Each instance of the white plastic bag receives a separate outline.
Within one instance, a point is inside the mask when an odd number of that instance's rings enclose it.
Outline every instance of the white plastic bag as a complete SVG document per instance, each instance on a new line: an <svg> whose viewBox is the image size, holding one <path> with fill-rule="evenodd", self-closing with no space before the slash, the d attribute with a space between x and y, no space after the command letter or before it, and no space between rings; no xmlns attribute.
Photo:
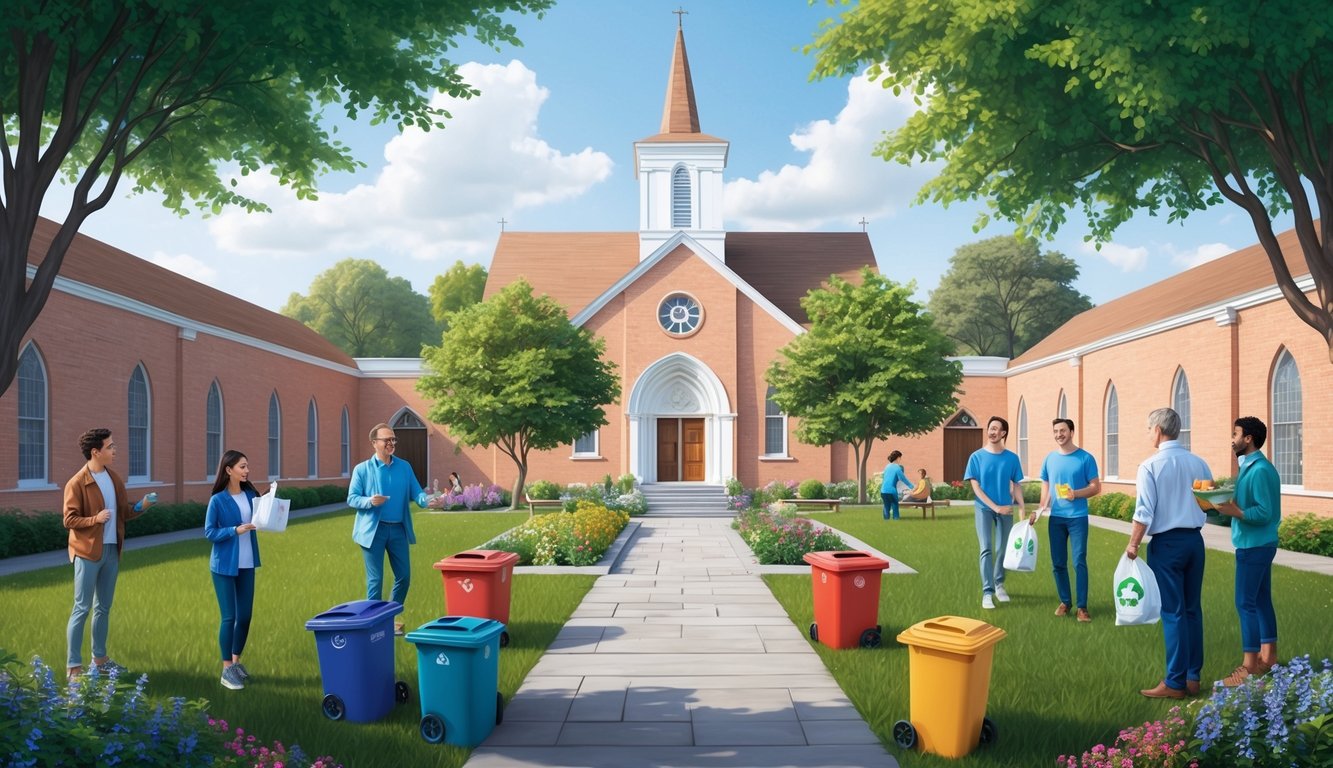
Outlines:
<svg viewBox="0 0 1333 768"><path fill-rule="evenodd" d="M251 522L260 530L275 532L284 532L287 525L290 507L290 500L276 497L278 484L275 480L271 485L269 491L262 496L256 497L253 501L252 518Z"/></svg>
<svg viewBox="0 0 1333 768"><path fill-rule="evenodd" d="M1003 562L1003 567L1007 570L1022 572L1031 572L1036 569L1038 548L1038 542L1035 528L1026 518L1015 523L1011 530L1007 544Z"/></svg>
<svg viewBox="0 0 1333 768"><path fill-rule="evenodd" d="M1161 601L1159 587L1153 571L1142 558L1131 559L1123 553L1114 574L1114 602L1116 609L1116 625L1121 626L1154 624L1159 621L1161 610Z"/></svg>

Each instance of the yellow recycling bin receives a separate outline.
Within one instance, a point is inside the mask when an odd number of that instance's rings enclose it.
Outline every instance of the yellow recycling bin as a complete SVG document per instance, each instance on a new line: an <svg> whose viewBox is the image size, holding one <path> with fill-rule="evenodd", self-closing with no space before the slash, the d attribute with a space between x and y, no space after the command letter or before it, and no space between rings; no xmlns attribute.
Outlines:
<svg viewBox="0 0 1333 768"><path fill-rule="evenodd" d="M942 616L917 623L897 635L897 640L909 647L910 707L911 721L898 721L893 727L894 741L905 750L919 747L924 751L951 758L967 756L979 743L992 744L998 736L994 723L985 717L994 645L1006 636L1005 631L981 621L957 616Z"/></svg>

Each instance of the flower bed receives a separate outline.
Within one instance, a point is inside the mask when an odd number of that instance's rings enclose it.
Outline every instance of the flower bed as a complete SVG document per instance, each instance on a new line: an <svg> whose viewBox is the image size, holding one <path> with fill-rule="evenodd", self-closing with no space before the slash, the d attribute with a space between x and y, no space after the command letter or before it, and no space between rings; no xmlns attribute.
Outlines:
<svg viewBox="0 0 1333 768"><path fill-rule="evenodd" d="M1278 547L1285 550L1333 557L1333 518L1320 516L1313 513L1284 514L1278 530ZM1135 497L1121 492L1108 492L1089 498L1089 513L1096 515L1124 521L1131 521L1135 505Z"/></svg>
<svg viewBox="0 0 1333 768"><path fill-rule="evenodd" d="M614 481L608 473L599 484L572 483L564 487L550 481L541 480L528 484L526 494L533 500L562 500L565 512L574 512L580 502L590 502L614 511L622 511L632 515L639 515L647 511L646 499L636 486L637 482L634 475L626 473Z"/></svg>
<svg viewBox="0 0 1333 768"><path fill-rule="evenodd" d="M794 505L775 502L776 510L744 510L733 522L733 526L750 547L760 564L800 565L806 553L817 551L844 550L848 547L837 534L828 529L816 529L812 522L803 518L793 518Z"/></svg>
<svg viewBox="0 0 1333 768"><path fill-rule="evenodd" d="M513 552L520 556L519 565L565 565L580 566L596 564L615 540L629 520L629 514L623 511L611 510L602 505L587 501L578 501L574 513L558 512L536 516L482 547Z"/></svg>
<svg viewBox="0 0 1333 768"><path fill-rule="evenodd" d="M444 510L474 510L489 509L509 506L509 493L495 484L488 485L472 484L464 487L461 493L456 493L451 490L431 499L428 504L428 508Z"/></svg>

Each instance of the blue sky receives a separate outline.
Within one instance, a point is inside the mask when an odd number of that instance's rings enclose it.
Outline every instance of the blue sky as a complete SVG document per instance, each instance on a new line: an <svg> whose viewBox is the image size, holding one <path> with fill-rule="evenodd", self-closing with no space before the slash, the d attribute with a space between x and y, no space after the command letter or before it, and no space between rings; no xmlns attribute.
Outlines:
<svg viewBox="0 0 1333 768"><path fill-rule="evenodd" d="M346 257L375 259L422 291L457 259L488 265L503 217L512 231L632 231L638 226L632 143L658 132L680 0L565 0L543 18L515 17L524 46L497 51L463 40L451 57L484 92L472 101L446 104L455 117L445 129L425 133L342 123L338 133L368 166L358 173L325 177L318 202L298 201L262 176L243 179L244 189L273 206L273 215L231 211L214 218L173 216L151 195L116 200L86 223L82 232L272 310L280 307L292 291L304 292L317 274ZM869 154L881 131L901 125L913 105L860 78L810 82L813 59L799 50L839 8L797 0L697 0L685 5L684 30L703 132L731 141L726 181L726 225L729 231L804 230L855 231L865 217L881 272L898 281L916 280L921 301L937 284L957 246L1013 231L1007 221L973 232L979 205L910 205L932 168L889 164ZM1086 229L1075 215L1048 247L1077 259L1082 271L1077 287L1100 303L1256 241L1240 211L1224 205L1174 225L1144 215L1125 225L1099 253L1083 242ZM63 206L54 194L43 212L59 218Z"/></svg>

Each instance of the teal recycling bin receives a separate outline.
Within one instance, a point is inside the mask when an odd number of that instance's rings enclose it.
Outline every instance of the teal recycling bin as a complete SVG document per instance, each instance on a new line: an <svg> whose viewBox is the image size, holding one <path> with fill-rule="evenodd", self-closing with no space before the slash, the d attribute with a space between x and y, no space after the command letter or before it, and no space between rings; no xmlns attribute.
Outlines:
<svg viewBox="0 0 1333 768"><path fill-rule="evenodd" d="M393 617L402 612L403 606L397 602L361 600L337 605L307 621L304 628L314 632L324 693L322 704L324 716L336 721L369 722L381 719L391 711L395 703L406 703L410 694L407 683L394 680L394 648Z"/></svg>
<svg viewBox="0 0 1333 768"><path fill-rule="evenodd" d="M427 623L406 635L406 640L416 645L418 653L418 679L422 716L420 731L423 738L430 743L446 743L469 747L479 745L502 719L503 701L498 691L498 663L501 634L506 625L493 619L461 616L446 616Z"/></svg>

